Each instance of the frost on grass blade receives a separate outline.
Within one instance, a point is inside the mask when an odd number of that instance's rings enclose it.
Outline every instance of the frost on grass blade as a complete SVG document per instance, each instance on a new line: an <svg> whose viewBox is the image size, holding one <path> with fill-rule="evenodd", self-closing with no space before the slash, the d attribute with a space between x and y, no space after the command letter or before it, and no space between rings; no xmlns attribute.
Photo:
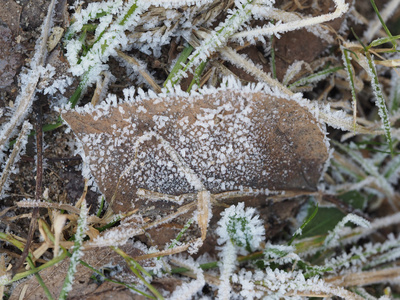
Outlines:
<svg viewBox="0 0 400 300"><path fill-rule="evenodd" d="M228 38L233 34L247 21L250 16L252 4L253 0L248 0L241 3L239 2L238 8L232 11L230 15L226 19L226 20L217 26L214 31L209 34L204 40L200 46L189 56L188 61L184 68L173 77L171 81L173 86L174 85L179 82L182 78L187 76L187 72L191 71L192 67L200 65L200 63L206 61L209 56L217 49L220 48L226 44Z"/></svg>
<svg viewBox="0 0 400 300"><path fill-rule="evenodd" d="M104 11L108 11L117 14L115 22L111 23L111 19L103 19L104 26L99 26L105 30L99 32L95 31L98 36L96 41L85 56L80 56L82 45L79 40L69 40L66 46L67 51L66 56L71 65L70 72L77 76L82 76L82 80L81 85L84 87L96 81L100 73L109 68L105 64L109 57L116 54L116 49L126 49L129 40L126 36L125 31L135 26L139 19L139 15L145 11L148 7L148 3L144 1L135 0L131 0L124 4L122 1L116 1L117 7L104 7ZM85 20L94 19L93 12L84 11L84 15L76 14L80 21L75 27L72 32L80 29ZM97 4L99 7L103 4Z"/></svg>
<svg viewBox="0 0 400 300"><path fill-rule="evenodd" d="M370 222L356 215L352 214L348 214L341 220L329 234L326 238L324 242L325 246L328 247L333 247L338 241L341 235L343 234L345 225L349 222L351 222L356 225L366 228L370 228Z"/></svg>
<svg viewBox="0 0 400 300"><path fill-rule="evenodd" d="M261 28L257 28L252 30L247 31L243 31L235 34L231 37L240 39L245 38L250 40L258 37L276 35L304 27L308 27L330 21L340 17L349 9L349 5L343 0L333 0L336 7L335 11L327 14L309 18L283 23L275 24L274 26L270 25L267 25Z"/></svg>
<svg viewBox="0 0 400 300"><path fill-rule="evenodd" d="M321 294L334 295L344 299L363 299L355 294L341 287L337 287L326 282L318 277L314 277L306 279L302 273L294 271L294 272L268 268L264 271L258 270L253 273L244 269L241 270L238 275L233 278L234 283L241 284L242 288L240 294L247 299L285 299L289 298L298 299L308 292L312 292L314 295ZM260 289L264 293L259 293Z"/></svg>
<svg viewBox="0 0 400 300"><path fill-rule="evenodd" d="M137 194L139 188L169 195L178 195L199 192L193 184L174 161L166 148L167 144L178 153L185 163L196 175L207 190L214 194L229 191L239 191L245 188L277 190L315 191L325 162L328 158L328 150L325 143L325 135L318 122L310 112L296 101L279 96L263 85L244 86L227 82L228 88L220 89L205 89L191 96L183 92L178 92L154 98L148 98L144 95L119 104L110 97L109 103L98 107L64 111L62 116L82 143L86 162L100 189L109 201L114 197L113 209L117 212L130 210L134 203L139 208L148 200L140 200ZM166 208L169 204L152 202L156 209L160 205ZM160 136L165 142L161 143L156 136Z"/></svg>
<svg viewBox="0 0 400 300"><path fill-rule="evenodd" d="M88 209L86 204L86 200L82 200L81 209L76 233L74 237L75 239L73 253L70 260L70 264L63 286L59 299L66 299L68 292L72 290L72 286L79 261L83 254L81 247L85 236L85 233L87 229Z"/></svg>
<svg viewBox="0 0 400 300"><path fill-rule="evenodd" d="M221 218L218 224L219 226L216 232L220 237L217 242L221 245L231 240L236 247L237 247L240 254L246 254L256 250L264 239L265 233L264 225L257 214L255 209L251 207L245 208L243 202L237 204L237 206L233 205L221 213Z"/></svg>
<svg viewBox="0 0 400 300"><path fill-rule="evenodd" d="M378 80L378 77L373 58L367 55L368 65L367 71L371 79L371 85L376 99L375 100L376 105L378 108L378 112L383 124L383 129L388 142L391 153L393 154L393 144L391 130L391 126L389 118L389 115L385 100L383 96L382 89Z"/></svg>

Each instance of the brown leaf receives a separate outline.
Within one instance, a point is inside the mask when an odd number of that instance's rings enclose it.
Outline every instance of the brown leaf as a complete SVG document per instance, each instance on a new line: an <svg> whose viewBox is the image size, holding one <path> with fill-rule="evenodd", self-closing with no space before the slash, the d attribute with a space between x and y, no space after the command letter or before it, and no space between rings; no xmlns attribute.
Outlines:
<svg viewBox="0 0 400 300"><path fill-rule="evenodd" d="M172 147L182 158L186 167L197 175L204 187L213 194L245 188L277 190L292 190L315 191L325 163L328 158L328 151L325 141L325 136L314 116L296 101L279 96L265 89L257 91L245 87L222 90L205 90L193 96L179 94L160 97L138 98L119 104L109 104L93 109L84 109L64 111L62 116L82 143L86 162L100 189L109 201L114 195L115 201L112 206L115 212L129 210L133 204L137 207L142 207L147 201L139 199L136 193L139 188L172 195L178 195L199 192L199 186L190 174L185 174L168 151L167 147ZM164 206L159 210L170 209L172 204L161 202L152 206Z"/></svg>

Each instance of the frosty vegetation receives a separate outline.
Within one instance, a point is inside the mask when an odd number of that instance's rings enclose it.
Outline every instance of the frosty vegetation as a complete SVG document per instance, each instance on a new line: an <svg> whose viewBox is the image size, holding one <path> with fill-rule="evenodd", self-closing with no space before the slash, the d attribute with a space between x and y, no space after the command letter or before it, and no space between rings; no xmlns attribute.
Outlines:
<svg viewBox="0 0 400 300"><path fill-rule="evenodd" d="M60 118L54 126L73 131L76 137L77 152L83 159L82 173L86 180L84 193L76 206L29 199L17 202L19 208L48 208L48 220L38 220L40 236L44 242L26 257L30 269L16 275L0 265L0 285L5 286L34 273L48 299L66 299L68 294L74 293L76 268L80 263L106 280L152 299L197 299L203 297L204 286L219 299L300 299L308 297L337 297L345 299L386 299L390 292L364 288L380 284L386 288L400 279L400 232L383 233L379 230L400 223L398 183L400 164L398 152L400 130L396 126L400 117L399 75L391 70L389 88L382 83L382 71L398 66L397 40L384 25L400 1L392 0L370 25L358 43L347 41L337 34L348 31L347 22L359 18L354 5L343 0L333 0L329 12L307 16L278 9L272 0L199 1L183 0L170 1L116 0L90 2L86 6L77 0L72 8L75 12L64 38L64 48L70 69L48 86L37 88L38 80L55 76L55 67L45 64L46 41L50 31L55 0L52 0L29 69L21 78L21 91L15 102L15 108L0 131L0 143L4 157L11 139L23 123L9 158L2 161L1 196L7 197L10 173L18 172L15 166L26 145L26 136L32 127L26 119L36 92L41 91L58 99ZM272 39L278 39L288 32L304 29L326 43L338 43L337 53L315 64L294 60L279 82L276 75L267 72L248 55L240 53L240 47L263 46L267 56L274 57ZM265 205L293 198L305 202L289 233L286 228L275 243L266 239L269 227L258 211L263 207L248 207L252 199L262 199ZM135 278L132 282L108 278L98 270L85 262L85 250L109 247L127 263ZM185 48L166 68L168 73L163 82L138 56L145 55L161 59L165 49L173 40ZM316 95L317 83L347 79L347 98L336 101L304 98L303 91ZM65 280L59 287L61 294L55 296L41 277L42 269L57 268L55 264L68 257L71 261ZM167 244L131 242L139 237L151 237L150 231L168 230L169 225L180 227L178 233ZM106 92L117 79L111 65L116 60L135 84L114 94ZM89 187L101 193L101 206L96 214L90 215L84 198ZM369 116L359 98L365 82L370 85L376 116ZM172 290L156 289L153 283L167 278L174 282L176 272L183 278ZM0 232L0 239L23 250L26 244L8 232ZM221 60L251 76L258 83L243 83ZM391 208L383 217L370 218L369 213L385 204ZM95 90L91 103L83 105L79 102L94 85ZM62 102L74 78L78 87L69 100ZM38 259L53 248L54 258L39 266ZM329 139L328 126L340 132L341 140ZM336 31L325 22L343 18L341 27ZM211 237L215 243L209 255L201 252ZM132 257L120 248L129 245L136 256ZM381 25L387 36L376 39ZM74 243L63 239L63 231L74 239ZM328 198L340 208L325 206ZM378 242L372 234L383 236Z"/></svg>

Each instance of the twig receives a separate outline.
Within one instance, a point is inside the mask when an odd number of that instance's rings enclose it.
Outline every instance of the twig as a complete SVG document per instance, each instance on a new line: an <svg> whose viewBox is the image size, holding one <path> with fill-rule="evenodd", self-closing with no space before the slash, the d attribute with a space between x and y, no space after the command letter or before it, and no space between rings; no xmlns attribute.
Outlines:
<svg viewBox="0 0 400 300"><path fill-rule="evenodd" d="M37 159L36 168L37 170L36 175L36 179L35 200L40 201L42 194L43 165L43 142L42 119L41 102L38 100L35 107L36 113L36 123L35 127L36 133ZM39 213L39 207L33 207L32 213L27 240L23 251L20 257L15 265L12 270L14 275L21 266L27 257L29 253L30 244L32 243L33 237L36 227L36 223Z"/></svg>
<svg viewBox="0 0 400 300"><path fill-rule="evenodd" d="M326 282L334 284L340 286L346 286L344 287L353 286L362 286L380 283L385 282L390 282L394 280L400 276L400 267L391 268L380 270L375 270L363 272L359 272L332 277L325 280Z"/></svg>
<svg viewBox="0 0 400 300"><path fill-rule="evenodd" d="M18 155L24 146L26 139L28 131L33 127L31 125L27 120L23 125L20 133L17 139L12 152L5 166L2 175L1 173L0 184L0 195L1 195L5 186L13 165Z"/></svg>
<svg viewBox="0 0 400 300"><path fill-rule="evenodd" d="M44 202L31 201L27 200L23 200L18 202L15 204L19 207L28 207L47 208L65 210L75 214L79 214L81 212L80 211L77 207L67 204L58 203Z"/></svg>
<svg viewBox="0 0 400 300"><path fill-rule="evenodd" d="M143 65L136 59L133 57L128 55L121 51L117 49L116 51L117 51L118 56L131 65L135 71L139 72L140 74L148 83L154 90L157 93L161 93L161 87L157 84L153 78L147 71Z"/></svg>
<svg viewBox="0 0 400 300"><path fill-rule="evenodd" d="M32 100L35 94L37 84L40 77L40 70L44 64L47 51L47 40L50 29L52 14L55 4L55 0L52 0L49 6L48 12L42 27L42 31L39 40L38 46L31 64L31 69L26 76L27 82L22 86L22 90L15 102L16 104L16 109L10 120L6 123L4 125L0 132L0 149L4 149L5 146L11 135L21 122L32 104Z"/></svg>

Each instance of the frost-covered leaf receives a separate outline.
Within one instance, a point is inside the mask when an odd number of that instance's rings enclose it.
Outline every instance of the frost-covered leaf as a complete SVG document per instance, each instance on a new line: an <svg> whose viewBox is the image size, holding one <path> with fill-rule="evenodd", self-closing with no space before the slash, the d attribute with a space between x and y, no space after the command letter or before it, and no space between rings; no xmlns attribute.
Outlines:
<svg viewBox="0 0 400 300"><path fill-rule="evenodd" d="M138 188L171 195L178 195L197 192L202 185L213 194L247 188L269 190L292 190L315 191L328 155L324 131L320 127L318 121L307 109L307 101L300 99L291 99L272 91L261 85L254 87L241 87L233 86L226 89L201 90L199 94L189 95L182 92L159 96L132 97L133 90L125 90L125 102L117 104L115 97L110 96L107 104L92 108L64 111L62 116L83 144L84 159L99 187L109 201L115 196L114 211L123 211L129 209L135 202L140 205L137 194ZM167 148L172 148L183 160L190 172L194 172L201 183L187 175L176 162Z"/></svg>

